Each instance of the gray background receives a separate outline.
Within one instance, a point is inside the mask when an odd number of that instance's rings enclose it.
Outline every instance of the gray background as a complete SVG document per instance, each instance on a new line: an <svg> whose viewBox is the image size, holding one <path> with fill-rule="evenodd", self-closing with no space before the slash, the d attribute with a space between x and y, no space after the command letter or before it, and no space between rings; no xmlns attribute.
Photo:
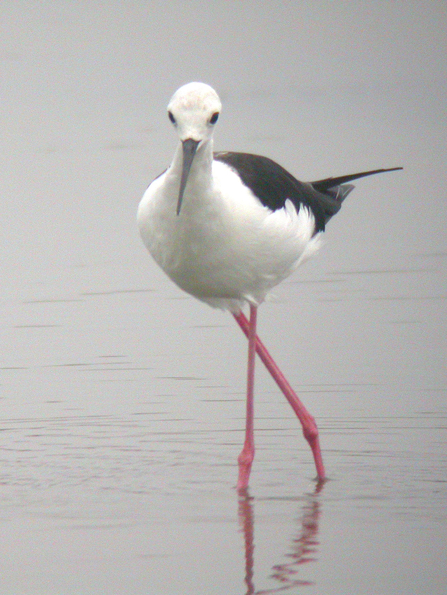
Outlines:
<svg viewBox="0 0 447 595"><path fill-rule="evenodd" d="M299 2L0 2L0 146L1 243L2 247L0 387L0 591L1 595L232 593L391 594L445 594L446 472L446 124L446 14L444 2L348 2ZM316 494L312 459L292 412L260 364L256 376L256 456L248 501L238 501L236 459L243 441L246 341L230 316L199 303L177 289L153 263L138 237L134 213L146 187L169 163L177 141L166 116L166 103L179 85L198 79L215 86L225 106L215 134L215 148L267 154L304 181L400 164L405 171L361 180L329 227L320 253L277 289L271 301L260 309L259 333L319 423L324 459L331 480Z"/></svg>

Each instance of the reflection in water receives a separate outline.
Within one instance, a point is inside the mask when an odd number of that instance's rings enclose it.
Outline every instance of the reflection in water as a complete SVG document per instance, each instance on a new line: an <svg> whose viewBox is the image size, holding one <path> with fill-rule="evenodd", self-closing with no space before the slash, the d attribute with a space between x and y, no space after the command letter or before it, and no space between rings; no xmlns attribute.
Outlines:
<svg viewBox="0 0 447 595"><path fill-rule="evenodd" d="M322 490L324 482L319 482L314 491L308 498L300 513L300 525L297 535L292 541L292 551L284 554L290 561L283 563L279 563L272 566L273 571L271 578L275 579L279 585L270 589L256 591L254 581L254 513L253 500L247 489L240 492L238 512L241 528L244 534L245 554L245 583L247 587L246 595L264 595L282 592L298 586L308 586L314 583L304 580L297 577L300 565L306 563L317 560L315 555L318 544L317 538L319 519L321 515L321 509L319 500L317 496Z"/></svg>
<svg viewBox="0 0 447 595"><path fill-rule="evenodd" d="M254 551L254 513L252 504L252 500L249 495L248 490L243 490L240 494L238 511L240 523L244 534L245 556L245 582L247 586L247 595L255 593L253 581Z"/></svg>

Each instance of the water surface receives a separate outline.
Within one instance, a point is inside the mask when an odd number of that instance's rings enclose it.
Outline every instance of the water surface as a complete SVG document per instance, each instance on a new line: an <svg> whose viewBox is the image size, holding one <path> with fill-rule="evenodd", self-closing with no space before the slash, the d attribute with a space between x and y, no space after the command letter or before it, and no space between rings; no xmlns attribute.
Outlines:
<svg viewBox="0 0 447 595"><path fill-rule="evenodd" d="M406 14L395 4L281 4L175 3L168 11L164 4L74 2L69 4L5 2L0 58L3 71L1 148L2 246L0 393L0 595L48 595L98 593L138 595L279 593L411 595L445 593L446 476L446 288L445 127L445 17L440 4L407 3ZM305 180L381 167L404 166L404 171L359 181L340 213L329 224L322 252L282 285L260 310L259 333L318 422L329 481L318 487L310 453L289 407L259 362L256 378L256 457L248 494L236 494L237 457L243 442L246 342L230 316L195 301L170 284L147 255L136 231L135 210L147 184L170 162L176 139L164 112L168 98L179 85L196 78L213 84L223 97L224 111L216 133L216 148L267 154Z"/></svg>

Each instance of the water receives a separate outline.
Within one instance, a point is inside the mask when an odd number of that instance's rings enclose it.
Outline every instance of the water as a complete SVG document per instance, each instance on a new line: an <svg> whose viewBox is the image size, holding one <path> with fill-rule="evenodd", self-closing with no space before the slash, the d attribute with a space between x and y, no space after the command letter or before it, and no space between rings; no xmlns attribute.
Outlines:
<svg viewBox="0 0 447 595"><path fill-rule="evenodd" d="M445 126L441 126L445 105L445 17L440 5L412 6L405 16L393 5L280 4L227 6L176 3L168 11L163 4L46 3L4 2L0 56L3 71L1 148L2 248L0 391L0 595L231 593L436 594L445 593L446 476L446 291ZM329 482L317 487L311 455L289 407L259 362L256 375L256 456L248 495L236 494L237 458L243 440L246 342L230 315L206 307L177 290L152 263L137 235L134 212L146 186L169 162L176 142L164 112L169 95L181 84L198 78L215 85L225 102L215 147L268 154L305 180L372 168L404 165L403 172L361 180L339 214L329 224L323 251L276 291L271 303L260 308L259 332L300 396L318 421Z"/></svg>

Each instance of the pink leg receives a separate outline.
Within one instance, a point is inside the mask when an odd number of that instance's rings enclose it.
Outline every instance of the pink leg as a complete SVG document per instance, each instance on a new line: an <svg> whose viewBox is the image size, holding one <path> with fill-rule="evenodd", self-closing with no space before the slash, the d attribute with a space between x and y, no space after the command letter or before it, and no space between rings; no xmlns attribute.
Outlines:
<svg viewBox="0 0 447 595"><path fill-rule="evenodd" d="M250 306L250 322L245 318L247 325L248 349L247 395L246 402L246 429L244 447L238 458L239 470L239 476L237 486L239 490L246 489L248 485L250 473L255 451L254 444L254 379L255 365L256 343L256 330L257 308L254 306Z"/></svg>
<svg viewBox="0 0 447 595"><path fill-rule="evenodd" d="M325 480L325 472L319 442L318 429L314 418L309 413L294 391L273 359L259 338L256 335L255 348L257 353L275 381L289 402L300 422L303 429L303 434L310 446L312 451L316 467L318 480ZM238 315L234 314L234 317L245 334L249 338L250 325L245 315L241 311Z"/></svg>

